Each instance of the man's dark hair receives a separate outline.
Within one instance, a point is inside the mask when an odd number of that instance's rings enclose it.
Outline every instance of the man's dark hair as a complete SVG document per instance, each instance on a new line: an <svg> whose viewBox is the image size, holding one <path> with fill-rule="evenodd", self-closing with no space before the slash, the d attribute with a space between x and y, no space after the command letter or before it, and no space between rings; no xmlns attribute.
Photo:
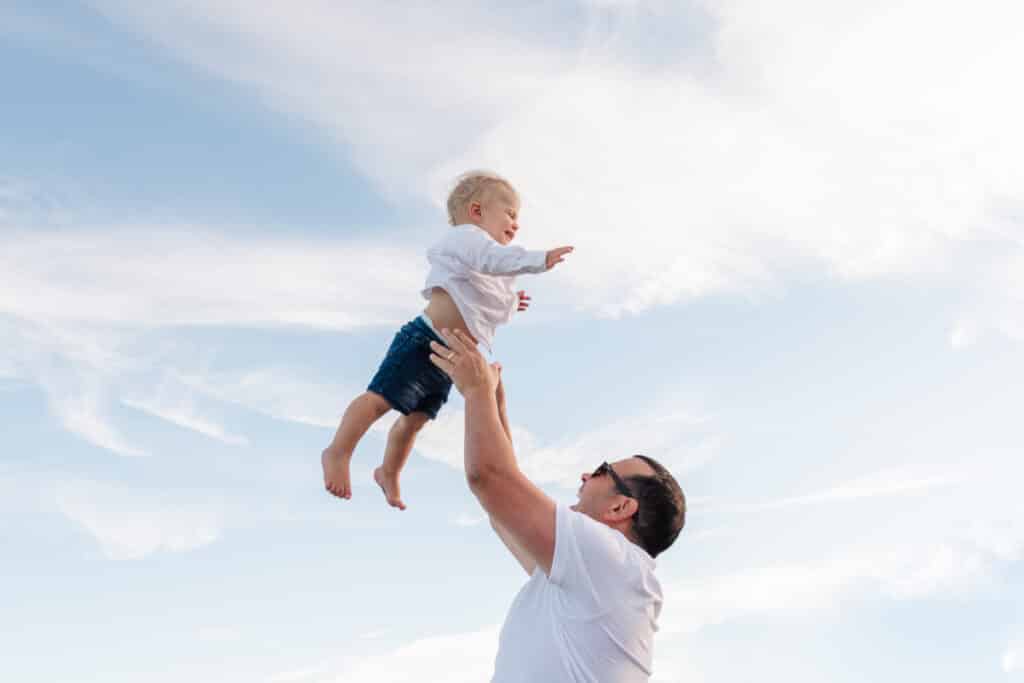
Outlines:
<svg viewBox="0 0 1024 683"><path fill-rule="evenodd" d="M685 497L678 483L668 470L654 459L643 455L634 455L652 467L654 475L633 475L625 478L638 503L638 509L633 518L633 532L641 547L654 558L673 544L684 526L686 509Z"/></svg>

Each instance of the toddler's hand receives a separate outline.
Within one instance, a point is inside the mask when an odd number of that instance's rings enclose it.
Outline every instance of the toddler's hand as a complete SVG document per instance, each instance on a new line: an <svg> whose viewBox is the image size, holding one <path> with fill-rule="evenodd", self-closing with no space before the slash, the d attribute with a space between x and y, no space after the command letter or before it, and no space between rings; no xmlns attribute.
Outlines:
<svg viewBox="0 0 1024 683"><path fill-rule="evenodd" d="M518 311L525 311L529 307L531 298L526 294L525 290L520 290L517 294L519 299L518 304Z"/></svg>
<svg viewBox="0 0 1024 683"><path fill-rule="evenodd" d="M562 262L565 256L573 251L575 247L569 246L564 246L548 251L546 255L546 270L550 270L557 264Z"/></svg>

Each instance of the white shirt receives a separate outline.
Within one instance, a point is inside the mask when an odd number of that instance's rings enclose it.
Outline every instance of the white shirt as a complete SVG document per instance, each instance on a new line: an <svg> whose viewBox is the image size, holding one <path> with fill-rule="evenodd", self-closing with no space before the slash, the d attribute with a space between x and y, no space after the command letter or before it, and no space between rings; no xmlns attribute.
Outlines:
<svg viewBox="0 0 1024 683"><path fill-rule="evenodd" d="M467 224L450 228L445 237L428 249L427 256L430 267L422 293L429 300L432 288L441 287L451 296L468 327L468 331L490 351L496 327L509 321L518 306L518 297L514 288L515 275L525 273L540 273L546 271L546 251L529 251L519 246L502 246L478 226Z"/></svg>
<svg viewBox="0 0 1024 683"><path fill-rule="evenodd" d="M538 567L513 602L502 630L492 683L636 683L648 681L652 666L653 637L662 602L661 586L654 575L655 560L619 532L563 505L556 508L556 538L550 578Z"/></svg>

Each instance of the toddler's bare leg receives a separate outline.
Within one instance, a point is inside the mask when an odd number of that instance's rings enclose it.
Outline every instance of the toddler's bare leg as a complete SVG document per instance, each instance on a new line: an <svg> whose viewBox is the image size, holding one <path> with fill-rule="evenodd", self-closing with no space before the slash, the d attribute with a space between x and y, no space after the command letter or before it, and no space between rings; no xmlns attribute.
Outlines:
<svg viewBox="0 0 1024 683"><path fill-rule="evenodd" d="M351 499L351 489L349 465L352 454L358 442L373 423L389 411L391 405L379 394L367 391L352 401L346 410L331 444L321 453L324 481L327 490L338 497L346 499Z"/></svg>
<svg viewBox="0 0 1024 683"><path fill-rule="evenodd" d="M402 510L406 507L400 496L399 476L408 459L416 436L430 418L422 412L413 412L398 418L389 432L385 453L382 465L374 470L374 478L383 491L389 504Z"/></svg>

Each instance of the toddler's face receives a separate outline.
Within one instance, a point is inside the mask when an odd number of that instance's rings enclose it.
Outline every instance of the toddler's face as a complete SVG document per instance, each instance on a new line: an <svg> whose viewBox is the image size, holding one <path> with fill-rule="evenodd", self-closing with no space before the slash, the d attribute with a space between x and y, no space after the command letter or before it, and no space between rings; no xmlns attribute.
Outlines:
<svg viewBox="0 0 1024 683"><path fill-rule="evenodd" d="M479 226L487 232L494 240L503 245L507 245L514 239L518 229L519 200L511 193L506 191L499 191L491 195L480 205Z"/></svg>

